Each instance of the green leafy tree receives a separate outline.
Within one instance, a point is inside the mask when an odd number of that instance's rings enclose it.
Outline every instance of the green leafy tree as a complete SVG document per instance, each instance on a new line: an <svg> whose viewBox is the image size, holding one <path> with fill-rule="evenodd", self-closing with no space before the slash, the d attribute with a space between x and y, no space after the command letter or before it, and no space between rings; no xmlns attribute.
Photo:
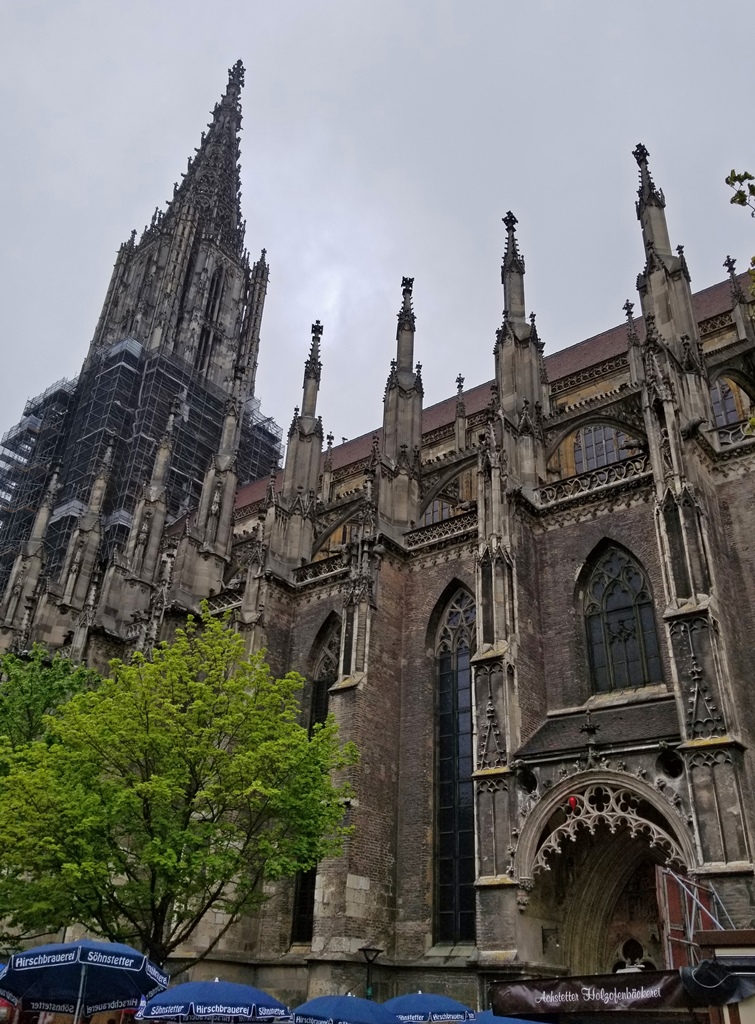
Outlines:
<svg viewBox="0 0 755 1024"><path fill-rule="evenodd" d="M339 851L344 833L342 808L348 785L334 783L332 773L355 761L353 746L340 746L332 718L309 734L298 722L301 679L296 673L274 680L260 655L245 659L242 638L206 612L200 625L191 620L173 641L154 650L151 662L138 654L129 663L111 662L111 675L97 689L76 694L46 721L46 739L19 748L9 759L7 774L0 779L0 918L5 921L7 943L18 943L18 935L51 931L76 922L109 939L135 944L161 965L192 937L203 918L212 911L225 915L212 940L194 959L203 958L237 919L262 903L264 881L292 875Z"/></svg>
<svg viewBox="0 0 755 1024"><path fill-rule="evenodd" d="M59 655L51 657L42 645L35 644L29 656L22 658L10 653L0 655L0 736L12 751L42 737L45 730L45 716L53 715L61 705L77 692L96 684L98 677L94 672L74 665L70 660Z"/></svg>
<svg viewBox="0 0 755 1024"><path fill-rule="evenodd" d="M755 176L746 171L738 172L734 168L724 181L734 192L730 199L731 204L749 208L751 212L751 216L755 218ZM751 291L755 296L755 255L750 260L749 272L751 280Z"/></svg>

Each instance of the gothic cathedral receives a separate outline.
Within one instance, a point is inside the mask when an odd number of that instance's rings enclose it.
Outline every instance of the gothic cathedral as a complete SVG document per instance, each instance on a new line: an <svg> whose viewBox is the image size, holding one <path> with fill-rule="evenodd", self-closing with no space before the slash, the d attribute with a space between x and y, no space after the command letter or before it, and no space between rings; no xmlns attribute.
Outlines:
<svg viewBox="0 0 755 1024"><path fill-rule="evenodd" d="M264 648L277 675L296 668L306 678L302 715L312 723L331 713L362 752L345 815L355 829L342 856L271 890L262 913L231 928L200 970L258 984L295 1004L322 992L363 991L363 946L381 950L373 974L379 997L416 989L447 991L483 1007L488 981L545 975L607 973L632 964L661 969L681 963L672 887L682 885L731 926L750 928L755 917L752 650L755 641L755 560L751 538L755 499L755 440L747 429L755 394L755 325L748 279L727 259L728 278L693 295L685 253L668 239L664 193L653 183L644 146L633 151L640 171L637 210L647 260L637 280L639 316L628 300L625 323L548 357L525 302L525 265L512 212L504 218L503 320L495 334L492 380L424 408L411 277L402 280L395 350L388 368L382 426L336 447L317 413L323 325L316 321L281 472L273 427L262 452L249 417L268 271L265 255L250 264L239 209L238 140L243 69L239 63L169 207L122 247L81 376L41 395L34 437L4 476L0 556L7 580L0 608L0 648L26 650L35 640L95 665L150 647L206 599L216 614L230 612L250 651ZM196 943L206 942L219 922L207 921Z"/></svg>

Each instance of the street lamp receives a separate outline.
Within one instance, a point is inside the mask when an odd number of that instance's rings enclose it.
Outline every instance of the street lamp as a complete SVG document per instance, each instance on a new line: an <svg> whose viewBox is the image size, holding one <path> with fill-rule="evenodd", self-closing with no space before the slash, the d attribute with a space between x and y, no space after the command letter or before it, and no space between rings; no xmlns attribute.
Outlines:
<svg viewBox="0 0 755 1024"><path fill-rule="evenodd" d="M366 990L366 998L372 999L372 965L380 954L384 952L381 948L365 946L358 949L363 955L367 965Z"/></svg>

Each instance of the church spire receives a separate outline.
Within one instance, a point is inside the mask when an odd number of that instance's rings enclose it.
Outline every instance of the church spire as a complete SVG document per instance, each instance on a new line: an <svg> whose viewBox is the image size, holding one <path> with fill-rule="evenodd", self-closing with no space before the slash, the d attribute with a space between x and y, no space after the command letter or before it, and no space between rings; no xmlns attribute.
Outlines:
<svg viewBox="0 0 755 1024"><path fill-rule="evenodd" d="M525 261L519 251L515 230L517 219L509 210L503 220L507 232L506 245L501 272L501 277L504 293L504 317L513 324L526 324L526 318L524 287Z"/></svg>
<svg viewBox="0 0 755 1024"><path fill-rule="evenodd" d="M301 412L296 406L290 430L285 462L282 491L284 497L292 500L299 493L308 494L316 492L319 477L323 430L321 421L316 415L317 396L321 377L320 342L323 331L322 325L318 319L312 326L310 351L305 363Z"/></svg>
<svg viewBox="0 0 755 1024"><path fill-rule="evenodd" d="M152 351L164 346L226 392L231 367L241 348L247 367L247 392L252 391L259 341L259 328L269 272L264 257L250 271L248 254L244 247L245 226L240 213L239 135L242 117L239 97L244 80L244 67L239 61L229 70L227 85L212 114L212 118L165 211L157 211L136 244L133 239L122 245L91 348L113 345L128 337Z"/></svg>
<svg viewBox="0 0 755 1024"><path fill-rule="evenodd" d="M397 335L397 349L396 368L399 384L406 389L413 387L415 375L413 368L414 341L416 322L412 301L414 278L402 277L402 304L398 314Z"/></svg>
<svg viewBox="0 0 755 1024"><path fill-rule="evenodd" d="M240 257L243 250L244 227L240 213L240 156L239 135L242 119L240 95L244 82L244 67L240 59L228 72L227 86L219 102L215 105L207 132L202 133L200 145L194 157L189 159L187 169L169 206L168 215L174 210L191 204L218 238L222 247Z"/></svg>
<svg viewBox="0 0 755 1024"><path fill-rule="evenodd" d="M304 375L302 409L301 414L302 418L314 418L316 414L317 395L321 377L322 364L320 360L320 339L324 328L317 319L311 328L311 345L309 355L306 361Z"/></svg>
<svg viewBox="0 0 755 1024"><path fill-rule="evenodd" d="M632 153L639 167L640 181L636 206L637 217L641 224L644 244L648 261L651 266L656 255L665 258L672 256L671 248L665 214L665 198L662 191L656 187L650 174L648 163L649 152L641 142Z"/></svg>
<svg viewBox="0 0 755 1024"><path fill-rule="evenodd" d="M405 526L417 519L420 499L419 475L420 471L421 426L423 391L420 363L414 366L415 317L412 304L413 278L403 277L402 282L402 303L398 316L396 360L392 360L384 397L382 471L378 490L380 515L395 526Z"/></svg>

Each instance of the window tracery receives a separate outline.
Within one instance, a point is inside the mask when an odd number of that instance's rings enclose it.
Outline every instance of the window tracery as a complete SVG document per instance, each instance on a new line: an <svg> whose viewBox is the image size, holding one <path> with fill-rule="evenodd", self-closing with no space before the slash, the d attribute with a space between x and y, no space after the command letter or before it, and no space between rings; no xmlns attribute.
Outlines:
<svg viewBox="0 0 755 1024"><path fill-rule="evenodd" d="M639 564L627 553L616 547L610 547L599 559L590 573L585 592L584 609L591 675L594 689L599 692L642 686L662 681L662 671L655 619L649 587Z"/></svg>
<svg viewBox="0 0 755 1024"><path fill-rule="evenodd" d="M727 381L723 378L719 378L710 386L710 391L715 423L716 427L722 427L739 421L742 417L732 389Z"/></svg>
<svg viewBox="0 0 755 1024"><path fill-rule="evenodd" d="M636 451L627 435L611 426L600 424L582 427L574 436L574 461L576 474L587 472L621 461Z"/></svg>
<svg viewBox="0 0 755 1024"><path fill-rule="evenodd" d="M338 677L340 653L341 625L340 619L336 619L332 624L317 655L312 679L308 726L310 733L316 725L324 723L327 718L329 707L329 689ZM292 943L311 944L314 927L314 910L317 867L305 872L301 871L297 873L294 884L291 938Z"/></svg>
<svg viewBox="0 0 755 1024"><path fill-rule="evenodd" d="M436 937L439 942L469 942L475 939L475 844L474 837L471 656L475 645L476 608L474 600L467 591L460 589L449 603L439 630L436 648L436 664L438 684L438 756L437 760L438 796L436 807Z"/></svg>

